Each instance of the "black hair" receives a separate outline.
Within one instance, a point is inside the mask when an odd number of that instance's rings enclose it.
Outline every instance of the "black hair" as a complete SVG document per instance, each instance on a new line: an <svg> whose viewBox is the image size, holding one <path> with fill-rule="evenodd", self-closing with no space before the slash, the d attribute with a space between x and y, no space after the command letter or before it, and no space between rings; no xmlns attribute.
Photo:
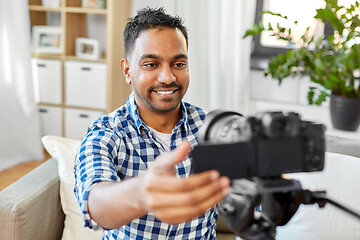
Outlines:
<svg viewBox="0 0 360 240"><path fill-rule="evenodd" d="M186 27L183 24L183 19L178 16L174 16L168 15L163 7L157 9L153 9L149 7L142 9L138 11L136 17L130 18L125 28L124 33L124 39L125 55L127 59L134 46L136 40L141 32L148 29L152 29L160 27L164 27L168 28L179 29L183 34L185 38L187 46L188 44L188 35Z"/></svg>

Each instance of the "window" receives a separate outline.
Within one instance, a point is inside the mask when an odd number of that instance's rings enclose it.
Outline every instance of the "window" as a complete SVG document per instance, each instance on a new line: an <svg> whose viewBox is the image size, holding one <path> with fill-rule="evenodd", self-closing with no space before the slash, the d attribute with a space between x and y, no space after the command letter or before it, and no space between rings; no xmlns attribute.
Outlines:
<svg viewBox="0 0 360 240"><path fill-rule="evenodd" d="M263 21L264 26L268 26L270 22L274 27L279 22L284 27L290 27L294 30L293 34L301 36L305 29L310 25L310 31L317 35L322 35L332 30L327 26L326 26L319 20L313 18L316 14L316 9L325 7L325 0L303 0L299 1L279 0L257 0L255 22ZM290 46L284 41L278 40L265 31L260 35L253 36L253 49L251 59L251 69L265 69L270 58L280 53L284 53L287 49L296 47L294 46ZM279 13L285 16L287 16L290 21L286 21L278 17L267 14L262 15L262 11L269 11ZM291 22L298 21L298 27L294 28L290 23ZM346 2L350 0L342 0Z"/></svg>

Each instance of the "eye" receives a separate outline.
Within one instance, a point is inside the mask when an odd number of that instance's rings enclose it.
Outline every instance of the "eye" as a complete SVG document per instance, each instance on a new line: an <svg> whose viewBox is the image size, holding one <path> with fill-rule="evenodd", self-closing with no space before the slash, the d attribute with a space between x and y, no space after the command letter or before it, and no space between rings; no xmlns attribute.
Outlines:
<svg viewBox="0 0 360 240"><path fill-rule="evenodd" d="M177 62L173 64L175 66L173 67L180 68L185 68L187 66L185 62Z"/></svg>
<svg viewBox="0 0 360 240"><path fill-rule="evenodd" d="M143 67L148 68L154 68L158 65L157 64L152 62L150 62L142 64Z"/></svg>

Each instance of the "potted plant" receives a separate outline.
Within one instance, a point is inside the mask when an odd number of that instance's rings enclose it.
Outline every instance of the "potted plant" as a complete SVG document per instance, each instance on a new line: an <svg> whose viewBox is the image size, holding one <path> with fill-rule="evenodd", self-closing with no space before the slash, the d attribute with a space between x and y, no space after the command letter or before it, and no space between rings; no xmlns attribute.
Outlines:
<svg viewBox="0 0 360 240"><path fill-rule="evenodd" d="M316 38L311 34L308 27L301 37L295 37L291 28L282 27L279 23L275 26L269 23L266 27L262 22L255 24L253 28L247 31L244 37L259 34L264 31L270 31L277 39L286 41L297 47L287 50L284 54L280 54L270 59L268 67L265 71L265 75L270 75L281 84L282 80L290 76L305 75L310 77L311 82L315 83L315 86L309 87L307 96L309 104L321 105L330 95L330 114L333 126L339 129L351 131L355 131L358 127L360 123L360 86L359 82L360 60L360 22L359 17L360 9L357 1L349 7L339 6L336 0L326 0L326 8L322 9L317 9L314 18L319 19L324 23L329 23L334 31L331 35ZM277 13L269 12L263 12L263 14L270 14L289 21L287 17ZM292 24L297 25L297 20Z"/></svg>

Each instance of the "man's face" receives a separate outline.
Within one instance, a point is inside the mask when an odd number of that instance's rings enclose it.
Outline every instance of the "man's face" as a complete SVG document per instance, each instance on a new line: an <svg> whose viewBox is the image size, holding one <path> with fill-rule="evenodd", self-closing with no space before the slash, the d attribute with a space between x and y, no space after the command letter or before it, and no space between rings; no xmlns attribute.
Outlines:
<svg viewBox="0 0 360 240"><path fill-rule="evenodd" d="M168 28L157 28L143 31L139 36L135 42L134 48L131 53L128 60L128 71L124 71L125 73L127 82L132 84L136 102L140 111L149 111L158 113L171 111L180 107L180 103L187 90L189 83L189 76L187 50L186 40L180 30Z"/></svg>

